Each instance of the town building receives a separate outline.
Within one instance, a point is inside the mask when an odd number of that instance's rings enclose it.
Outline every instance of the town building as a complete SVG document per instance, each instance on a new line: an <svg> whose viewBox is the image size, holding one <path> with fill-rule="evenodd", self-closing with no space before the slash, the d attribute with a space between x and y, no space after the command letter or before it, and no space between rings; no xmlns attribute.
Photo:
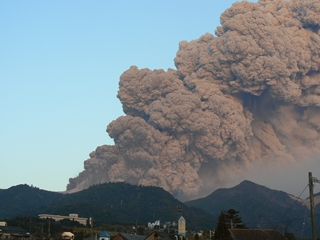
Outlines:
<svg viewBox="0 0 320 240"><path fill-rule="evenodd" d="M105 229L99 236L99 240L110 240L110 235Z"/></svg>
<svg viewBox="0 0 320 240"><path fill-rule="evenodd" d="M186 235L186 221L183 216L180 216L179 220L178 221L178 234L179 236L183 236L185 239Z"/></svg>
<svg viewBox="0 0 320 240"><path fill-rule="evenodd" d="M7 226L7 223L2 221L0 223L0 240L26 240L30 239L30 234L25 230L19 227L17 227Z"/></svg>
<svg viewBox="0 0 320 240"><path fill-rule="evenodd" d="M139 235L127 233L118 233L117 235L112 238L112 240L145 240L146 238L147 237L143 235Z"/></svg>
<svg viewBox="0 0 320 240"><path fill-rule="evenodd" d="M37 215L42 219L46 219L49 218L55 220L55 221L59 221L64 219L68 219L72 221L76 221L80 223L81 224L86 225L87 223L88 218L83 218L78 216L78 214L72 213L73 214L69 214L69 216L56 215L46 214L41 214Z"/></svg>

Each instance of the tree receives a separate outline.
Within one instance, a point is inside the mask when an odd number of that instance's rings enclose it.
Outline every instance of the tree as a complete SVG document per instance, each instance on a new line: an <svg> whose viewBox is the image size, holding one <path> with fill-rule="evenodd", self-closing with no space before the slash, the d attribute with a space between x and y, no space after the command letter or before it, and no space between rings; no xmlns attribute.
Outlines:
<svg viewBox="0 0 320 240"><path fill-rule="evenodd" d="M248 228L243 223L241 217L238 215L239 213L240 212L233 209L229 209L229 210L224 212L224 213L226 216L226 223L230 229L239 228L243 229L244 228Z"/></svg>
<svg viewBox="0 0 320 240"><path fill-rule="evenodd" d="M194 236L194 240L199 240L199 236L197 232Z"/></svg>
<svg viewBox="0 0 320 240"><path fill-rule="evenodd" d="M230 233L228 229L228 226L226 222L227 221L226 214L222 211L218 219L217 227L214 234L214 240L226 240L231 239L231 237Z"/></svg>
<svg viewBox="0 0 320 240"><path fill-rule="evenodd" d="M294 234L290 233L285 233L284 237L289 240L296 240Z"/></svg>

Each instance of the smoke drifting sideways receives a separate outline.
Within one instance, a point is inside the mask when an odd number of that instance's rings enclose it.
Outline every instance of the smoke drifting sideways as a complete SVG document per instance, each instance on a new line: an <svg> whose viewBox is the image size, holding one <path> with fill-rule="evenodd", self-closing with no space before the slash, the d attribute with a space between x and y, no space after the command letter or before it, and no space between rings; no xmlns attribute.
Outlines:
<svg viewBox="0 0 320 240"><path fill-rule="evenodd" d="M311 159L320 154L320 0L309 1L299 0L261 0L256 3L243 1L235 3L221 15L221 25L216 29L215 36L208 33L196 40L180 42L178 51L174 60L177 69L159 70L139 69L133 66L122 74L120 78L118 95L126 115L111 122L107 128L108 135L114 139L115 145L99 146L84 163L85 170L76 177L69 180L67 191L79 191L92 185L107 182L125 181L133 184L159 186L181 199L191 199L208 193L230 180L232 176L245 171L256 162L269 164L274 163L287 163Z"/></svg>

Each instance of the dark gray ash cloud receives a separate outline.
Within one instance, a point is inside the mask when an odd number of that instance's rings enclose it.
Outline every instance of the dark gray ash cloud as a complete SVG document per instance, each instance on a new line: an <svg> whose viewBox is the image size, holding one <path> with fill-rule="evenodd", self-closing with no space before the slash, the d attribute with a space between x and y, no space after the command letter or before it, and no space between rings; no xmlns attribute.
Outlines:
<svg viewBox="0 0 320 240"><path fill-rule="evenodd" d="M320 1L285 0L261 0L256 3L243 1L235 3L221 15L221 25L216 29L215 36L208 33L191 42L181 41L174 61L177 69L159 70L139 69L133 66L122 74L120 78L118 95L126 115L111 122L107 128L108 135L114 139L115 145L99 146L84 163L85 170L76 177L71 179L67 187L67 191L76 191L87 188L92 185L106 182L123 181L135 184L160 186L175 195L191 198L210 192L224 183L234 174L245 171L253 163L286 162L305 161L319 154L320 140Z"/></svg>

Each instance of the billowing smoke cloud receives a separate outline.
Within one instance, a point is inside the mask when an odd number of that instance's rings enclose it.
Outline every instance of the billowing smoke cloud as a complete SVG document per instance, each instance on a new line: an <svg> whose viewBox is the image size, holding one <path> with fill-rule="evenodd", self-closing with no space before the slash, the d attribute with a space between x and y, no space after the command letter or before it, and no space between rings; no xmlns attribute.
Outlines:
<svg viewBox="0 0 320 240"><path fill-rule="evenodd" d="M122 104L125 115L108 124L107 131L114 140L115 146L99 146L84 163L85 170L77 177L72 179L67 187L68 191L84 189L91 185L105 182L124 181L134 184L159 186L178 196L194 197L201 193L210 191L229 178L237 171L245 171L253 162L282 162L299 161L319 153L320 141L320 0L261 0L257 3L239 2L234 4L221 15L221 26L216 29L215 36L208 33L191 42L181 41L175 60L176 70L160 70L138 69L135 65L121 75L118 96Z"/></svg>

